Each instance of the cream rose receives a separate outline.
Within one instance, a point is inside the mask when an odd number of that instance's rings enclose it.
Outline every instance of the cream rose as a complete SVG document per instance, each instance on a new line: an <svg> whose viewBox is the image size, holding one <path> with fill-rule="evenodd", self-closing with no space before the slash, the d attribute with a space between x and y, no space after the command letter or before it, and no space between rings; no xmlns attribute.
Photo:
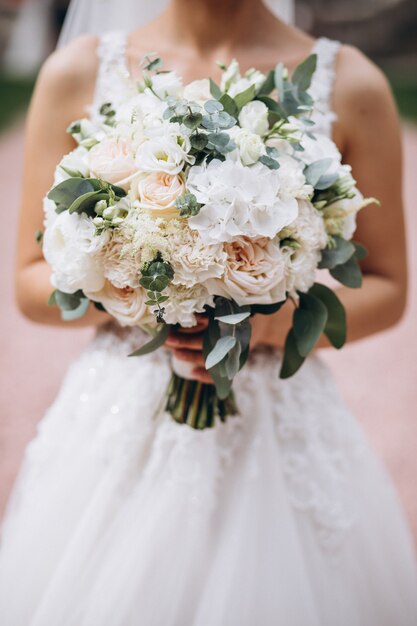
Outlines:
<svg viewBox="0 0 417 626"><path fill-rule="evenodd" d="M145 303L147 296L145 289L139 288L135 289L130 287L118 288L106 279L104 286L100 291L92 292L84 292L90 300L101 303L108 313L114 317L122 326L155 325L155 318L153 314Z"/></svg>
<svg viewBox="0 0 417 626"><path fill-rule="evenodd" d="M89 153L88 162L92 176L103 179L108 182L122 187L126 184L125 180L132 176L137 170L135 163L131 142L127 139L119 138L108 138L93 147Z"/></svg>
<svg viewBox="0 0 417 626"><path fill-rule="evenodd" d="M271 240L264 237L253 239L245 237L239 237L224 246L227 257L224 276L221 280L216 279L208 280L205 284L209 292L214 295L219 295L234 299L239 305L256 304L271 304L284 300L286 296L285 265L285 256L281 251L278 244Z"/></svg>
<svg viewBox="0 0 417 626"><path fill-rule="evenodd" d="M241 161L246 166L252 165L258 161L260 157L266 153L266 149L264 143L259 135L248 131L244 129L239 129L233 134L233 138L238 148Z"/></svg>
<svg viewBox="0 0 417 626"><path fill-rule="evenodd" d="M268 131L269 127L268 116L269 112L267 107L262 101L252 101L245 105L242 109L239 115L239 122L241 127L252 133L262 136Z"/></svg>
<svg viewBox="0 0 417 626"><path fill-rule="evenodd" d="M137 184L138 200L138 204L140 208L150 211L156 217L162 217L166 218L178 216L178 210L175 206L175 202L177 198L184 194L185 188L184 177L180 174L171 175L164 172L154 172L152 173L140 176Z"/></svg>

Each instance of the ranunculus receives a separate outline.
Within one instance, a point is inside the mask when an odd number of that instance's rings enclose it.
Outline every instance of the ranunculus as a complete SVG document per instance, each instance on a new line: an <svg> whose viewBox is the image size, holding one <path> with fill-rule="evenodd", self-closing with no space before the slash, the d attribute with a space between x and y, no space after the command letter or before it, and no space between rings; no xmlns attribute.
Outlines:
<svg viewBox="0 0 417 626"><path fill-rule="evenodd" d="M175 71L171 71L169 72L164 72L156 74L152 77L152 90L159 98L164 99L170 96L173 97L177 97L182 89L182 85L181 80L177 75Z"/></svg>
<svg viewBox="0 0 417 626"><path fill-rule="evenodd" d="M281 251L278 243L264 237L252 239L244 237L238 237L232 242L226 243L224 247L227 257L224 276L221 280L213 279L207 281L206 286L209 292L214 295L220 295L234 300L241 306L249 304L271 304L285 300L286 294L285 267L285 256Z"/></svg>
<svg viewBox="0 0 417 626"><path fill-rule="evenodd" d="M107 138L92 148L89 154L88 161L92 176L102 179L112 184L123 186L125 180L134 174L137 170L135 163L131 144L127 139L121 138Z"/></svg>
<svg viewBox="0 0 417 626"><path fill-rule="evenodd" d="M229 159L223 162L214 158L208 165L191 167L186 187L196 196L199 203L203 204L198 215L190 218L188 222L191 228L198 231L204 242L209 243L228 242L241 235L252 237L263 236L273 238L281 229L290 224L298 216L298 201L287 195L281 197L280 179L277 170L272 170L260 163L245 168L241 162Z"/></svg>
<svg viewBox="0 0 417 626"><path fill-rule="evenodd" d="M175 206L175 202L177 198L184 194L185 186L183 175L177 174L172 175L164 172L151 172L153 173L141 175L138 180L137 186L138 196L138 206L149 211L156 217L162 217L166 218L178 216L178 210Z"/></svg>
<svg viewBox="0 0 417 626"><path fill-rule="evenodd" d="M135 289L130 287L118 288L107 280L101 290L97 291L85 291L86 296L91 300L102 304L106 311L111 315L123 326L135 326L139 325L144 326L155 326L155 318L152 312L145 303L148 298L145 290L140 287Z"/></svg>
<svg viewBox="0 0 417 626"><path fill-rule="evenodd" d="M183 168L185 163L193 163L195 159L188 154L189 144L187 143L180 144L176 136L167 136L163 134L163 128L161 128L161 134L146 141L139 147L136 156L136 165L138 169L144 172L162 172L173 175L178 174Z"/></svg>
<svg viewBox="0 0 417 626"><path fill-rule="evenodd" d="M202 105L209 100L213 98L210 92L210 85L208 79L202 79L193 81L184 87L183 96L187 100L196 102Z"/></svg>
<svg viewBox="0 0 417 626"><path fill-rule="evenodd" d="M239 119L240 126L252 133L262 136L268 131L269 127L268 117L269 111L266 105L260 101L252 101L245 105L240 112Z"/></svg>
<svg viewBox="0 0 417 626"><path fill-rule="evenodd" d="M58 215L54 221L49 224L45 232L43 243L43 252L46 260L52 268L52 274L51 281L55 288L67 293L73 293L81 289L85 291L93 291L101 289L104 283L104 277L102 261L103 248L109 237L108 232L98 236L95 233L96 229L91 220L85 215L64 211Z"/></svg>
<svg viewBox="0 0 417 626"><path fill-rule="evenodd" d="M247 166L252 165L258 161L260 157L266 153L266 149L264 143L259 135L240 128L236 126L236 131L230 135L238 148L240 158L243 164Z"/></svg>

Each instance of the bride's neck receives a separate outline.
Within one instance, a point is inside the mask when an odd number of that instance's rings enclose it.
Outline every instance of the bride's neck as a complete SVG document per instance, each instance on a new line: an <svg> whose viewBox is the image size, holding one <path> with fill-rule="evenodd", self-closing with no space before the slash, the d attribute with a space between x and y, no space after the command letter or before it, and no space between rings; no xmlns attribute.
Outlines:
<svg viewBox="0 0 417 626"><path fill-rule="evenodd" d="M263 30L267 30L271 20L271 15L265 7L262 0L172 0L161 18L165 32L173 41L190 46L197 49L202 53L225 47L237 47L241 44L247 44L259 37Z"/></svg>

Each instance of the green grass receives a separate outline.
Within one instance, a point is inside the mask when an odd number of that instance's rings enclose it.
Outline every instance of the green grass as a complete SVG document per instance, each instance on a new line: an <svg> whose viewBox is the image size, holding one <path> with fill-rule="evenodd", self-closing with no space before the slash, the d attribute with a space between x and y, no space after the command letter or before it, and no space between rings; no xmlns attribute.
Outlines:
<svg viewBox="0 0 417 626"><path fill-rule="evenodd" d="M417 80L414 82L400 82L392 81L392 85L399 110L402 116L403 117L417 122Z"/></svg>
<svg viewBox="0 0 417 626"><path fill-rule="evenodd" d="M24 113L30 100L35 80L34 78L17 78L0 74L0 132L5 130L20 114Z"/></svg>

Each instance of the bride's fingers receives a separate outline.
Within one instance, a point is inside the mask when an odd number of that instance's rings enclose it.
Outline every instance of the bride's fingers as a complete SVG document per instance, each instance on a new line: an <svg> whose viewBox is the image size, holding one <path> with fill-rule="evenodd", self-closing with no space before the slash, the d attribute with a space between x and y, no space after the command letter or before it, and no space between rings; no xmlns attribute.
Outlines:
<svg viewBox="0 0 417 626"><path fill-rule="evenodd" d="M196 367L198 368L193 369L192 374L195 379L206 384L210 384L213 385L214 383L209 372L203 368Z"/></svg>
<svg viewBox="0 0 417 626"><path fill-rule="evenodd" d="M195 364L195 366L199 367L204 368L205 364L204 358L201 352L197 351L187 350L179 350L175 349L173 352L174 356L178 359Z"/></svg>
<svg viewBox="0 0 417 626"><path fill-rule="evenodd" d="M176 331L173 331L181 334L194 334L199 333L203 331L207 328L208 324L208 319L206 318L201 318L201 320L199 320L197 325L192 327L186 328L180 328Z"/></svg>
<svg viewBox="0 0 417 626"><path fill-rule="evenodd" d="M165 343L165 346L170 349L176 350L177 349L184 349L188 350L201 351L203 347L203 340L202 335L180 335L173 332L168 337Z"/></svg>

